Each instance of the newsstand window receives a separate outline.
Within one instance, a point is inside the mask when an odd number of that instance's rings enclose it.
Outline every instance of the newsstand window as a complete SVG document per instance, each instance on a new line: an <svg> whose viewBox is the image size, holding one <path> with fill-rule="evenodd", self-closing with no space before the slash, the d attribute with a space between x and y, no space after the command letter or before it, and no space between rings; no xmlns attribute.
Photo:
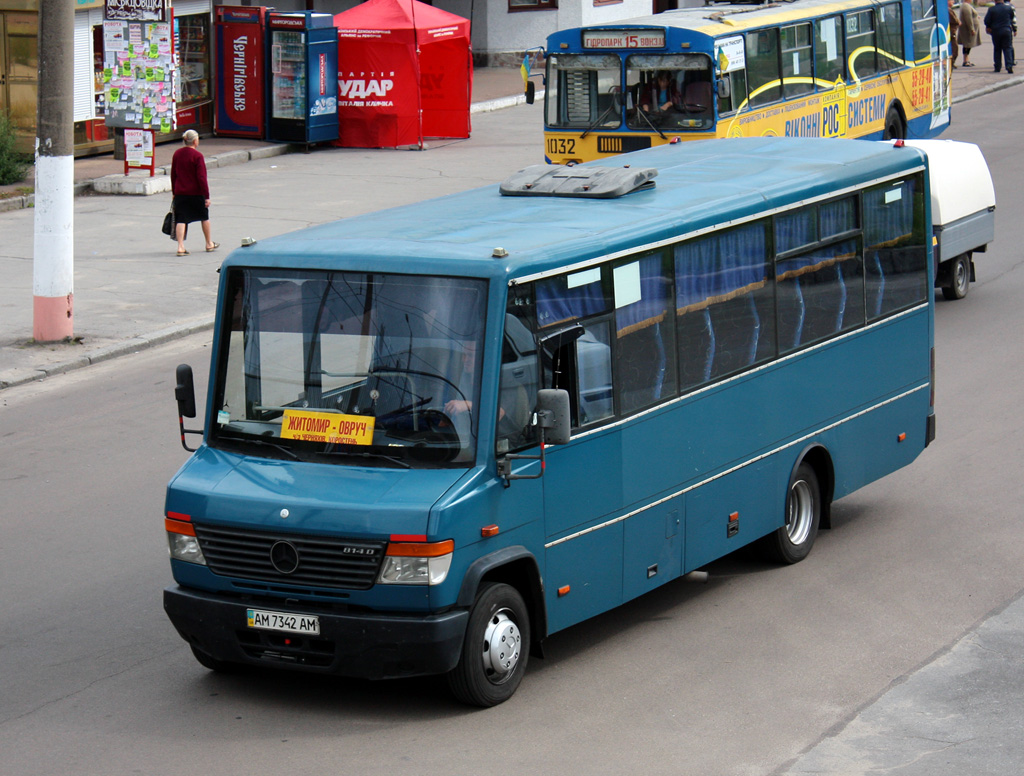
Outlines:
<svg viewBox="0 0 1024 776"><path fill-rule="evenodd" d="M210 20L207 14L176 17L174 21L174 38L177 48L179 72L179 92L176 96L179 108L196 105L211 100L211 69Z"/></svg>

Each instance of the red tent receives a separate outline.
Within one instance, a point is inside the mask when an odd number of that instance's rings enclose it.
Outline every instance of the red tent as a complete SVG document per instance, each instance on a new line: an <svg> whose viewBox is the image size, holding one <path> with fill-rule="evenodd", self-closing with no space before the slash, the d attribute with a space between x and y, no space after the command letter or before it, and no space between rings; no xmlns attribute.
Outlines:
<svg viewBox="0 0 1024 776"><path fill-rule="evenodd" d="M346 147L391 147L420 144L425 137L466 138L470 133L470 103L473 71L471 57L469 20L415 0L370 0L334 16L339 38L338 109L340 129L338 145Z"/></svg>

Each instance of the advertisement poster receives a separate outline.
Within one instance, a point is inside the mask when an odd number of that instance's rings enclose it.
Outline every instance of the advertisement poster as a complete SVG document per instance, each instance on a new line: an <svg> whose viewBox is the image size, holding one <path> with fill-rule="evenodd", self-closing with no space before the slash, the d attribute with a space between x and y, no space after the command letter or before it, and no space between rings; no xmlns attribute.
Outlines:
<svg viewBox="0 0 1024 776"><path fill-rule="evenodd" d="M174 98L173 82L175 74L170 23L108 20L103 22L104 40L103 84L106 107L105 121L108 127L150 129L157 132L168 133L175 129Z"/></svg>
<svg viewBox="0 0 1024 776"><path fill-rule="evenodd" d="M153 135L152 131L137 129L124 129L126 163L131 167L152 167L153 153Z"/></svg>

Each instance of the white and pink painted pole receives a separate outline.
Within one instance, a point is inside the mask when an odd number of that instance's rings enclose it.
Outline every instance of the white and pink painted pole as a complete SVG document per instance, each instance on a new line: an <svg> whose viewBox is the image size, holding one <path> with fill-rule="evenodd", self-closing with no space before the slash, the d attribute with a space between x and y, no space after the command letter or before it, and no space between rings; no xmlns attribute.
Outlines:
<svg viewBox="0 0 1024 776"><path fill-rule="evenodd" d="M52 342L73 337L74 212L73 115L73 69L74 13L73 4L60 0L41 0L39 17L39 66L37 132L35 154L34 258L33 269L33 338L39 342Z"/></svg>
<svg viewBox="0 0 1024 776"><path fill-rule="evenodd" d="M74 265L73 242L73 156L52 157L43 155L37 146L35 161L35 205L34 228L33 301L33 337L38 342L52 342L73 337L73 275Z"/></svg>

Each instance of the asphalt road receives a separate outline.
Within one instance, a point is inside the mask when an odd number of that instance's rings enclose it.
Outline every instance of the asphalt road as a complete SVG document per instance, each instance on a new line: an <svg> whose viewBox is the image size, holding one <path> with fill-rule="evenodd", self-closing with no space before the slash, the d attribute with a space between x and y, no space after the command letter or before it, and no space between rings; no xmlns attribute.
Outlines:
<svg viewBox="0 0 1024 776"><path fill-rule="evenodd" d="M191 362L202 385L209 357L208 333L0 393L0 481L4 505L0 553L0 770L5 775L344 773L478 774L492 770L571 774L759 774L807 772L816 748L841 738L893 690L908 683L1024 589L1021 466L1024 444L1018 403L1024 378L1021 250L1023 161L1016 130L1024 112L1010 90L974 100L947 136L979 142L994 172L998 196L997 241L978 260L978 280L965 301L937 303L938 439L914 464L835 504L832 530L822 533L809 560L790 568L769 567L741 553L712 564L706 586L680 581L548 640L546 659L533 661L524 683L508 704L482 712L457 705L437 678L379 683L266 674L219 677L200 668L162 614L161 589L171 581L162 522L164 485L187 454L178 445L172 390L175 364ZM219 183L256 203L231 205L265 235L367 206L368 168L329 168L316 154L276 159L260 180L237 168ZM94 198L88 205L121 226L158 222L158 203ZM454 184L442 163L420 155L429 164L390 196L416 198ZM493 163L467 175L485 182L500 179L532 141L511 135L493 148ZM874 755L860 752L823 772L865 772ZM283 191L299 188L290 200L306 210L285 212ZM207 311L209 289L197 288L197 315ZM1016 737L994 716L989 734Z"/></svg>

